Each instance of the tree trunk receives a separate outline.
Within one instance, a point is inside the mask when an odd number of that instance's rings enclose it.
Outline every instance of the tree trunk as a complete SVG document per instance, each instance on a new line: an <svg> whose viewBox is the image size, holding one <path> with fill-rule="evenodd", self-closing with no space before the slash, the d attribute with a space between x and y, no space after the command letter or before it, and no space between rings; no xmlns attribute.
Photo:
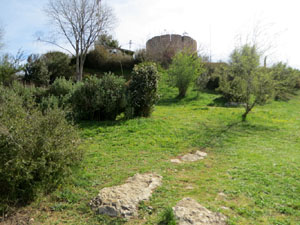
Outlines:
<svg viewBox="0 0 300 225"><path fill-rule="evenodd" d="M78 53L76 56L76 78L77 82L79 82L83 79L82 78L80 71L80 61Z"/></svg>
<svg viewBox="0 0 300 225"><path fill-rule="evenodd" d="M186 95L187 90L185 89L179 89L179 93L177 97L178 98L180 99L185 97Z"/></svg>
<svg viewBox="0 0 300 225"><path fill-rule="evenodd" d="M253 104L249 106L247 103L246 108L246 110L244 114L242 116L242 121L245 122L246 120L246 118L248 114L252 109L255 105L256 103L255 101Z"/></svg>

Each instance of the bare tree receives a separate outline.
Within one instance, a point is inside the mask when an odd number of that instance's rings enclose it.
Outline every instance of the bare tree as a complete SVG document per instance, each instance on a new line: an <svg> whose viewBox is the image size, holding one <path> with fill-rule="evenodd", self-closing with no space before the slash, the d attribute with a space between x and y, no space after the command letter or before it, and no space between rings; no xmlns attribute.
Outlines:
<svg viewBox="0 0 300 225"><path fill-rule="evenodd" d="M45 41L55 45L69 52L76 57L76 68L77 82L82 80L84 62L89 49L100 35L111 29L114 22L114 17L110 8L100 3L100 0L49 0L48 4L45 10L47 14L57 29L58 35L60 35L68 41L75 53L58 44L54 41Z"/></svg>

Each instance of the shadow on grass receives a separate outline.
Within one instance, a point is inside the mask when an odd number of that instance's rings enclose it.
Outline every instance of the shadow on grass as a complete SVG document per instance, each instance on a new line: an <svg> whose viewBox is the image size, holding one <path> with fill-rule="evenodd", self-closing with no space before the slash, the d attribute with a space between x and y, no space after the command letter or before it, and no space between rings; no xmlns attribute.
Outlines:
<svg viewBox="0 0 300 225"><path fill-rule="evenodd" d="M205 135L207 139L206 140L204 144L204 147L213 147L217 144L218 144L222 143L225 138L229 137L233 138L236 136L248 136L257 133L264 133L268 132L271 136L273 132L278 130L278 127L274 127L260 124L253 124L246 121L244 122L240 120L236 120L224 125L225 124L221 125L209 126L204 123L201 124L201 126L205 127L204 130ZM222 122L219 123L222 124Z"/></svg>
<svg viewBox="0 0 300 225"><path fill-rule="evenodd" d="M190 97L188 96L184 98L173 97L167 98L161 100L156 104L159 106L170 106L176 104L178 105L183 104L187 104L193 101L200 99L200 95L199 98L196 94L196 96L192 96Z"/></svg>
<svg viewBox="0 0 300 225"><path fill-rule="evenodd" d="M91 121L85 120L79 121L75 124L81 129L95 129L99 127L104 127L121 126L125 124L128 120L121 118L123 119L112 121Z"/></svg>

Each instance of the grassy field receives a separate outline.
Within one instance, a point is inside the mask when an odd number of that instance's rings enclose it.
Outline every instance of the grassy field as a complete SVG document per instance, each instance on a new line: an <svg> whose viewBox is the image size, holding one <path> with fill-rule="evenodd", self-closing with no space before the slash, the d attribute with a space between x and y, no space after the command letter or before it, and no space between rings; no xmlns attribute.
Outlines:
<svg viewBox="0 0 300 225"><path fill-rule="evenodd" d="M288 102L274 102L262 107L257 107L249 114L248 121L244 123L240 122L243 109L223 107L216 94L190 92L187 98L180 101L175 99L177 92L171 88L164 88L163 96L151 118L147 119L137 119L126 121L121 120L114 122L86 122L79 125L83 141L80 147L85 151L85 156L81 167L75 170L72 177L56 191L48 196L40 197L30 205L19 212L19 217L26 216L34 219L32 224L157 224L166 208L171 207L184 197L192 197L211 210L221 212L229 217L228 224L300 224L300 97L298 96ZM140 205L139 217L128 222L95 215L88 206L89 201L96 196L99 190L104 187L121 184L129 177L137 173L152 172L163 175L163 184L154 194L150 202L145 202ZM198 149L207 152L209 156L202 161L184 164L171 164L169 159ZM218 195L223 192L225 196Z"/></svg>

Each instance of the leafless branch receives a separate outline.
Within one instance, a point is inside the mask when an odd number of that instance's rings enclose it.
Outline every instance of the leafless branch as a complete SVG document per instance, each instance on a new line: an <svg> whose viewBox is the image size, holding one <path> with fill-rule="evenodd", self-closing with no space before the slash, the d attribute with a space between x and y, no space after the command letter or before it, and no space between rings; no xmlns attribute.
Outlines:
<svg viewBox="0 0 300 225"><path fill-rule="evenodd" d="M76 58L76 65L77 79L82 80L83 67L88 50L99 36L111 28L114 23L114 17L111 9L104 5L100 4L101 1L97 0L49 0L47 8L45 10L47 14L56 28L57 35L61 35L69 42L75 53L72 53ZM57 44L57 42L42 40L45 42L53 44L71 53L70 50L68 50L62 46Z"/></svg>

